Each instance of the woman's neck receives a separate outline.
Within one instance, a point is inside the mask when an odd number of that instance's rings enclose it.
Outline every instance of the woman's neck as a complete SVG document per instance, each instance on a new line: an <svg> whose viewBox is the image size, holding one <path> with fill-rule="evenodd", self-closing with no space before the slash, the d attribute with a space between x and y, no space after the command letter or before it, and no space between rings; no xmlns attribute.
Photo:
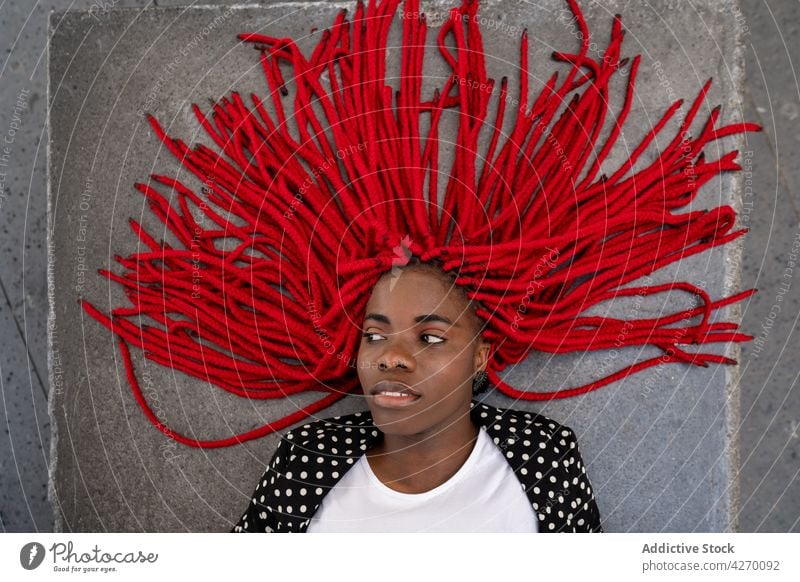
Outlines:
<svg viewBox="0 0 800 582"><path fill-rule="evenodd" d="M405 493L424 493L444 483L458 471L470 455L476 442L480 428L474 424L469 414L465 414L456 422L444 427L437 427L435 431L411 435L383 434L383 438L365 453L370 467L380 481L390 488Z"/></svg>

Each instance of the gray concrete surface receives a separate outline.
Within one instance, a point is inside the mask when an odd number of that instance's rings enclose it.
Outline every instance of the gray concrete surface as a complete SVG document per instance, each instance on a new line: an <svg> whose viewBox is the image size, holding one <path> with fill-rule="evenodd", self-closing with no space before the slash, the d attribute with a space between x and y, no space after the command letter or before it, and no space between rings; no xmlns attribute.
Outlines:
<svg viewBox="0 0 800 582"><path fill-rule="evenodd" d="M2 211L7 260L2 263L4 351L0 363L8 446L1 450L0 515L4 530L221 531L232 520L248 496L275 443L269 438L234 449L207 451L173 447L142 417L125 383L120 359L98 325L81 317L67 288L74 273L75 203L88 186L92 190L91 235L98 267L109 254L104 245L114 227L114 250L125 254L131 241L125 218L141 214L141 201L130 185L156 169L177 168L135 117L131 106L158 83L158 72L210 18L209 10L193 10L174 22L169 10L157 18L134 11L112 11L93 28L79 15L59 15L51 33L51 68L61 72L58 92L51 92L53 126L51 164L54 191L58 196L52 255L45 254L43 87L44 14L40 3L26 20L40 25L37 35L26 34L26 25L8 50L3 69L1 127L7 128L21 89L30 89L31 97ZM708 76L716 78L708 103L724 103L721 122L760 116L768 133L747 136L753 173L749 218L754 230L745 240L744 284L762 289L744 308L745 328L754 333L766 322L769 330L756 353L749 347L743 351L741 421L736 418L735 368L702 370L671 366L583 397L544 405L520 404L566 422L578 431L609 531L714 531L731 526L744 531L798 531L797 399L790 398L796 381L796 285L790 286L777 318L769 318L798 224L797 200L790 186L797 180L797 88L789 66L797 46L797 4L744 5L740 14L731 3L659 2L645 8L630 2L584 7L595 35L603 39L614 12L621 12L627 29L624 54L643 53L636 110L641 128L671 102L667 89L655 85L665 77L678 96L692 96ZM269 19L273 7L262 8L243 26L244 11L237 11L203 43L203 59L184 58L185 72L158 85L160 118L174 119L173 136L198 137L184 112L189 100L203 104L205 95L225 93L232 83L259 83L247 70L254 64L249 50L233 49L233 33ZM175 426L193 426L201 436L225 434L225 420L240 430L281 414L272 404L242 410L242 403L221 398L219 390L199 386L150 364L148 369L165 398L165 410ZM59 419L56 472L56 524L51 523L45 496L48 455L45 271L50 257L58 259L54 266L57 361L64 363L63 394L50 393L52 410ZM544 389L556 378L574 386L602 354L569 358L534 358L510 373L511 380ZM704 278L713 290L734 282L733 271L718 269L722 256L709 253L681 267L680 276ZM733 43L739 33L749 71L744 113L736 90L740 69ZM532 52L538 41L564 47L568 34L531 24ZM727 178L706 186L707 200L716 203L732 191ZM19 29L21 7L0 15L3 30ZM736 502L735 445L740 440L741 490ZM216 404L184 411L179 396ZM534 72L550 71L550 58L531 58ZM514 5L496 25L521 22ZM510 37L497 33L496 51L509 52ZM529 13L562 5L549 2L520 7ZM357 401L326 410L326 415L359 408ZM97 280L93 300L108 295ZM496 405L512 403L493 394L488 400ZM735 139L725 139L725 151L738 147ZM662 64L662 75L651 64L658 58Z"/></svg>
<svg viewBox="0 0 800 582"><path fill-rule="evenodd" d="M796 63L800 53L800 2L748 2L743 5L748 78L745 88L744 114L765 127L765 133L749 135L747 147L751 152L751 190L745 189L743 200L751 218L752 230L745 240L742 284L748 286L757 286L760 290L745 307L743 324L758 340L743 346L741 372L741 422L738 434L740 445L740 527L743 531L800 532L800 404L798 380L798 313L800 309L800 271L789 262L800 246L800 88L798 84Z"/></svg>

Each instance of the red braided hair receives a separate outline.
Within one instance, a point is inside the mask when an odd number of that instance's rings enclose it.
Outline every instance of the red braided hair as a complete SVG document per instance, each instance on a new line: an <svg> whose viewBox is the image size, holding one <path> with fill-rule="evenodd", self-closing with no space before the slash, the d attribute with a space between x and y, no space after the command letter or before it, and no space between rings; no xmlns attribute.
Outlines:
<svg viewBox="0 0 800 582"><path fill-rule="evenodd" d="M477 20L478 0L463 0L438 32L438 47L452 71L443 88L427 100L420 95L427 23L417 0L404 1L402 69L398 92L385 83L386 37L400 0L359 1L351 23L342 9L308 59L291 39L240 33L240 40L257 44L275 116L269 115L260 96L251 93L249 106L236 91L215 104L209 117L193 104L195 116L219 149L188 145L167 135L153 115L147 118L164 145L205 184L204 199L174 178L153 174L151 183L136 183L152 211L181 242L178 248L157 241L131 218L131 229L150 250L115 259L127 270L122 276L102 269L98 272L123 286L133 306L115 308L109 317L82 299L85 311L116 334L134 396L152 423L174 440L201 448L222 447L257 438L295 424L360 388L354 363L360 339L358 322L379 275L417 255L421 261L438 261L482 307L476 313L486 324L484 338L493 344L487 376L502 394L525 400L562 398L587 392L661 362L736 364L735 360L713 354L685 352L677 345L751 340L731 322L709 323L712 311L750 296L755 288L713 302L704 290L685 282L622 288L626 284L680 259L736 239L748 230L733 230L736 213L729 205L681 214L672 212L690 202L705 182L724 170L740 170L734 150L714 161L705 161L704 145L727 135L762 129L751 122L714 127L721 108L715 108L696 139L686 134L711 84L703 86L674 139L649 167L625 177L641 154L683 103L676 101L614 175L596 177L629 112L640 56L632 60L624 104L604 145L596 145L608 108L609 79L628 59L619 60L623 32L620 15L615 15L610 41L601 61L588 57L589 33L576 0L567 0L583 37L579 54L553 53L555 59L572 65L561 84L554 73L529 109L526 31L521 35L519 104L511 134L501 138L508 82L504 76L488 151L478 151L478 134L485 123L495 82L486 75L481 35ZM127 345L139 347L150 360L204 380L242 397L269 400L313 389L326 394L313 404L252 431L217 440L197 440L172 432L153 413L139 387ZM498 372L525 359L531 349L559 353L617 347L622 336L624 345L655 345L665 354L631 365L584 386L550 392L521 391L501 381ZM699 296L703 305L657 318L629 320L580 315L593 305L617 296L650 295L677 289ZM438 124L444 109L458 111L455 157L441 209L437 206ZM278 63L290 63L294 72L296 137L291 134L280 96L289 94ZM203 213L217 227L205 228L195 220L189 206ZM156 187L170 188L179 203L173 206ZM430 131L420 136L420 117L430 114ZM218 239L235 239L239 246L221 251ZM703 314L700 324L667 327ZM559 106L572 91L578 91L559 117ZM151 317L158 325L136 325L142 315ZM444 45L448 34L456 40L454 54ZM202 285L192 282L202 264ZM475 168L478 157L485 161L479 174ZM589 167L589 152L598 152ZM322 86L326 75L332 91Z"/></svg>

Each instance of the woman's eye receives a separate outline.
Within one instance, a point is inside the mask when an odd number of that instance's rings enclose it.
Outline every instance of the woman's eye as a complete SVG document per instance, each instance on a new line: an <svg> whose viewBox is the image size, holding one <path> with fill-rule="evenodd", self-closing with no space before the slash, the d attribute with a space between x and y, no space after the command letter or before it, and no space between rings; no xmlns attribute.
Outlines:
<svg viewBox="0 0 800 582"><path fill-rule="evenodd" d="M433 345L442 343L447 340L441 337L431 334L422 334L421 338L422 337L433 338L437 341L423 341L428 344ZM362 332L362 337L366 338L367 342L370 343L373 341L371 336L381 336L381 334L374 332Z"/></svg>

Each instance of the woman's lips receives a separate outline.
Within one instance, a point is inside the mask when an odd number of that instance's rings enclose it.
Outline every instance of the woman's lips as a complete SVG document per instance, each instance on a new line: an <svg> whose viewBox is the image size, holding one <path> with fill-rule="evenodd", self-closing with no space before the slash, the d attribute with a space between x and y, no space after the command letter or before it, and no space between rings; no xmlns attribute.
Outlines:
<svg viewBox="0 0 800 582"><path fill-rule="evenodd" d="M377 406L388 408L403 408L413 404L422 397L420 396L391 392L380 392L372 395L373 400Z"/></svg>
<svg viewBox="0 0 800 582"><path fill-rule="evenodd" d="M386 408L402 408L411 405L422 397L407 385L401 382L391 381L384 380L376 384L370 392L374 402L379 406Z"/></svg>

